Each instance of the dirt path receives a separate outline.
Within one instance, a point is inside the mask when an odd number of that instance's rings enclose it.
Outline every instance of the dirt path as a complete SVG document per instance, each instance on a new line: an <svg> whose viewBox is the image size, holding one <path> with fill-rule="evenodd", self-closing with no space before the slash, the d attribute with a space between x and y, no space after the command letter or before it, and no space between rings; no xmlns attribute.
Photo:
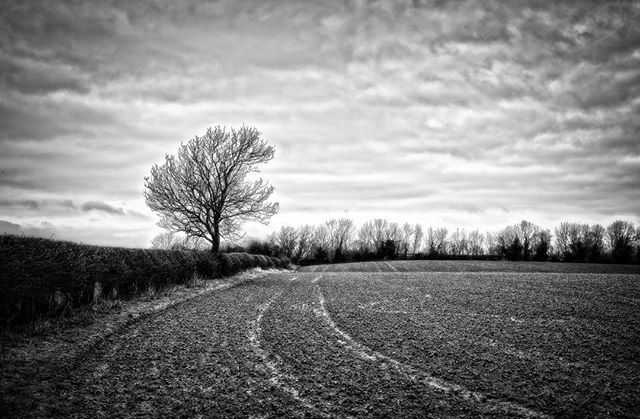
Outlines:
<svg viewBox="0 0 640 419"><path fill-rule="evenodd" d="M38 400L29 415L64 417L178 416L185 417L349 417L386 416L419 417L512 415L517 416L536 416L536 412L518 409L513 405L479 399L470 391L447 387L421 372L412 369L355 341L335 324L326 308L322 291L322 274L317 272L277 274L251 280L237 287L199 297L141 321L112 336L69 368L60 367L52 393Z"/></svg>

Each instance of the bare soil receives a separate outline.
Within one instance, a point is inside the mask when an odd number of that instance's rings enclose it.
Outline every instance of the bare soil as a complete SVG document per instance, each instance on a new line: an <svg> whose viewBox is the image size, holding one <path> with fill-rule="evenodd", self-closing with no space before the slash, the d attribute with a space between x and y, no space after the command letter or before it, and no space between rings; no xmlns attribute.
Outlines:
<svg viewBox="0 0 640 419"><path fill-rule="evenodd" d="M637 385L640 380L640 275L630 273L547 272L508 272L501 264L475 271L449 266L446 272L409 271L410 262L376 262L328 267L306 267L304 271L275 273L247 278L233 286L203 293L125 324L73 356L64 358L45 341L39 342L42 357L19 356L19 347L12 347L4 367L2 412L9 417L126 417L131 416L240 417L637 417L640 413ZM69 329L81 333L83 326Z"/></svg>

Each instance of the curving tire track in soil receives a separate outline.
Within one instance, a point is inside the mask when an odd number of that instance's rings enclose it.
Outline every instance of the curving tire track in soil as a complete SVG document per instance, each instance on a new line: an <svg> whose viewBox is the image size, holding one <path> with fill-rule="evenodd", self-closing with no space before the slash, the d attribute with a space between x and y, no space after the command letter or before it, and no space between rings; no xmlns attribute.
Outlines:
<svg viewBox="0 0 640 419"><path fill-rule="evenodd" d="M294 397L295 393L281 382L274 386L272 372L248 341L247 326L260 324L267 309L289 276L281 274L249 281L243 285L217 293L194 299L146 319L108 338L104 345L86 354L73 370L59 369L56 386L45 397L49 400L36 406L27 416L50 417L129 417L133 416L172 417L301 417L318 416L317 410L303 404Z"/></svg>
<svg viewBox="0 0 640 419"><path fill-rule="evenodd" d="M319 284L320 276L312 280L320 308L315 310L316 315L324 321L333 331L338 340L344 347L353 352L360 358L377 363L382 366L389 365L410 381L417 381L425 385L446 393L453 393L465 399L492 406L489 410L530 418L548 418L546 414L533 410L514 402L488 397L480 392L470 390L463 386L435 377L420 369L397 360L356 341L346 332L340 329L333 320L325 305L325 299Z"/></svg>
<svg viewBox="0 0 640 419"><path fill-rule="evenodd" d="M391 270L391 271L395 272L399 271L387 261L385 261L385 263Z"/></svg>
<svg viewBox="0 0 640 419"><path fill-rule="evenodd" d="M410 366L358 342L334 322L325 303L320 273L299 271L253 279L233 288L199 297L142 320L108 337L104 344L88 351L71 370L63 367L58 370L55 385L26 416L51 417L128 417L132 416L227 417L493 417L497 415L515 417L539 417L543 415L509 402L490 398L431 376L424 370Z"/></svg>
<svg viewBox="0 0 640 419"><path fill-rule="evenodd" d="M268 349L270 356L279 361L279 372L289 380L293 380L299 396L329 415L335 417L353 416L360 417L429 417L460 416L491 417L497 415L512 417L545 417L541 414L503 401L486 398L457 386L439 381L425 373L377 352L357 342L333 322L325 306L318 282L322 276L300 273L296 282L287 281L285 292L269 307L262 319L264 344Z"/></svg>
<svg viewBox="0 0 640 419"><path fill-rule="evenodd" d="M269 382L276 387L285 392L291 395L291 397L304 407L313 412L315 416L326 417L331 417L317 407L308 400L300 396L300 391L286 383L287 378L295 382L295 378L289 375L288 377L283 374L279 366L279 362L273 360L268 351L264 349L261 342L262 336L262 329L261 325L263 317L275 301L283 294L284 290L279 290L266 302L262 304L258 307L258 314L256 318L250 322L248 334L247 336L251 347L254 352L262 361L262 365L270 374ZM291 277L290 282L298 278Z"/></svg>

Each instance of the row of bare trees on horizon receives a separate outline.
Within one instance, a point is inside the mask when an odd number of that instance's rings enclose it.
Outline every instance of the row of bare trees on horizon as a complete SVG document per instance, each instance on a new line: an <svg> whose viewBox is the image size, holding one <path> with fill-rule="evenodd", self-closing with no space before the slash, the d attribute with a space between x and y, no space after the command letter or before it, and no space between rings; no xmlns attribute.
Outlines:
<svg viewBox="0 0 640 419"><path fill-rule="evenodd" d="M496 232L482 232L478 230L450 229L443 227L425 229L419 224L389 222L385 219L374 219L357 226L350 218L331 219L319 225L285 226L274 232L265 240L251 240L243 245L226 245L226 251L241 251L289 258L296 263L323 263L386 259L435 259L454 258L584 262L640 263L640 226L636 228L632 222L619 220L605 227L599 224L591 225L564 221L552 232L525 220ZM168 248L194 248L199 246L198 240L163 233L154 239L153 247Z"/></svg>

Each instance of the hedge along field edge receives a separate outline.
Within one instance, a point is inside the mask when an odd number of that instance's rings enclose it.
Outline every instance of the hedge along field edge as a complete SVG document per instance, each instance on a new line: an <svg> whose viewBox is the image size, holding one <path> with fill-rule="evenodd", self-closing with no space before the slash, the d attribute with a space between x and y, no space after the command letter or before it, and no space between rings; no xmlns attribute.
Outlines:
<svg viewBox="0 0 640 419"><path fill-rule="evenodd" d="M191 251L148 249L136 249L95 246L38 238L24 237L12 235L0 235L0 324L6 325L62 316L73 309L96 303L102 299L132 299L151 289L160 290L172 285L186 284L195 277L210 279L232 275L244 270L258 267L264 269L288 267L288 262L282 259L244 253L214 254L207 251Z"/></svg>

